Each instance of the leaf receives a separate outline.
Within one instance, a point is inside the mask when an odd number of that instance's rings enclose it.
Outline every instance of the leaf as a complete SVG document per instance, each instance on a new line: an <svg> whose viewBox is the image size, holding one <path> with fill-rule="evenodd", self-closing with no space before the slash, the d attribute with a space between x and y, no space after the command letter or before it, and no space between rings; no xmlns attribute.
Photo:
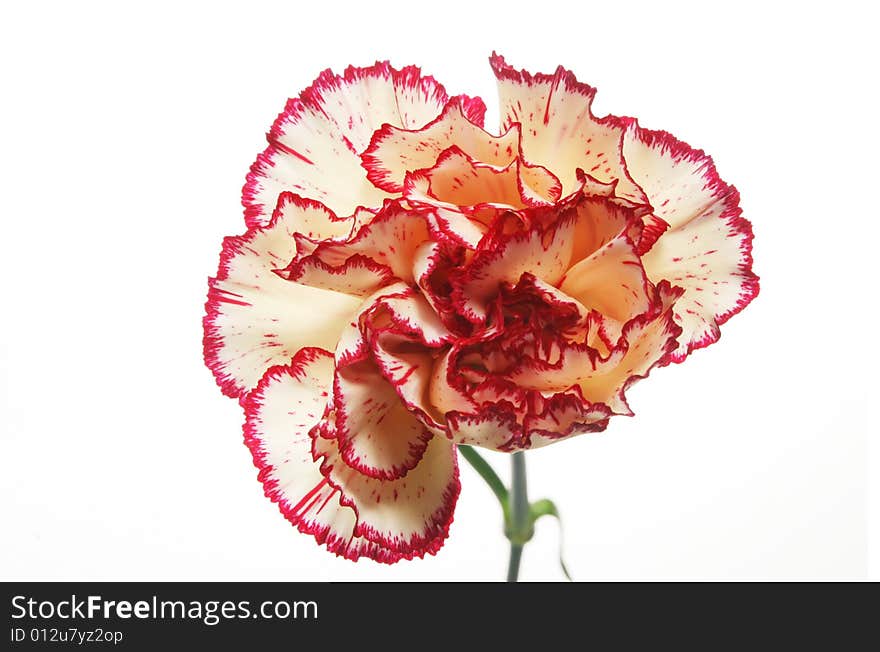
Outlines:
<svg viewBox="0 0 880 652"><path fill-rule="evenodd" d="M557 507L550 499L543 499L530 504L530 521L532 525L540 518L544 516L552 516L556 518L559 526L559 562L562 570L565 576L569 581L573 581L566 566L563 555L563 532L562 521Z"/></svg>

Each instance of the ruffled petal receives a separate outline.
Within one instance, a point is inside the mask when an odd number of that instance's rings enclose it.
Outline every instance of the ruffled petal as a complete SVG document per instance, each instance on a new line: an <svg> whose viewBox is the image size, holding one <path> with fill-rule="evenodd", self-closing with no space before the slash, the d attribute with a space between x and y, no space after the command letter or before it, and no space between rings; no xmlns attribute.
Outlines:
<svg viewBox="0 0 880 652"><path fill-rule="evenodd" d="M364 296L393 281L394 275L391 269L366 256L354 254L338 266L332 266L312 255L297 261L284 270L276 270L279 276L289 281L315 288L330 290L356 296Z"/></svg>
<svg viewBox="0 0 880 652"><path fill-rule="evenodd" d="M375 316L379 317L382 331L394 334L408 336L415 342L428 348L439 348L450 342L452 338L449 332L423 295L399 282L395 287L406 288L383 297L379 300ZM380 341L379 344L386 348L384 343Z"/></svg>
<svg viewBox="0 0 880 652"><path fill-rule="evenodd" d="M634 382L646 376L652 367L669 363L671 352L675 350L681 329L674 323L672 306L682 293L681 289L673 287L662 281L656 288L655 300L650 311L633 319L625 325L620 340L607 356L602 356L593 348L582 346L565 347L558 362L549 365L537 360L528 360L510 373L509 379L524 388L555 392L564 391L576 385L580 387L583 397L592 404L605 404L616 414L632 414L625 400L625 391Z"/></svg>
<svg viewBox="0 0 880 652"><path fill-rule="evenodd" d="M204 327L204 354L206 362L224 393L232 397L238 397L254 387L270 366L287 363L300 348L310 346L333 349L344 326L362 301L358 297L290 282L278 277L273 270L286 263L296 254L295 231L307 223L310 233L339 226L322 209L313 204L283 203L268 227L252 227L244 235L224 239L218 275L210 280ZM311 312L307 319L302 318L304 306ZM321 215L328 218L323 223Z"/></svg>
<svg viewBox="0 0 880 652"><path fill-rule="evenodd" d="M679 347L672 356L675 361L681 361L693 350L716 342L720 335L719 325L744 308L759 292L759 279L752 271L752 231L750 223L742 217L738 192L720 179L711 158L664 132L653 132L631 125L624 140L624 152L632 175L645 190L654 209L654 217L669 225L643 257L644 268L652 280L666 279L686 291L674 308L676 319L683 329Z"/></svg>
<svg viewBox="0 0 880 652"><path fill-rule="evenodd" d="M357 515L353 508L340 504L340 491L326 480L312 454L312 439L308 433L320 420L329 392L334 369L332 353L318 349L301 349L289 364L270 368L245 401L246 419L244 427L245 441L251 452L267 497L277 504L283 515L302 532L310 534L336 554L352 560L364 557L388 563L401 559L401 554L355 534Z"/></svg>
<svg viewBox="0 0 880 652"><path fill-rule="evenodd" d="M448 426L454 431L450 413L455 412L470 412L476 409L477 405L469 395L463 390L460 385L454 382L451 374L458 374L457 369L451 366L455 353L454 349L446 352L435 361L429 386L428 397L431 405L438 411L446 415ZM468 443L462 440L456 440L460 443Z"/></svg>
<svg viewBox="0 0 880 652"><path fill-rule="evenodd" d="M515 161L505 167L498 167L479 162L468 155L457 146L452 146L442 152L433 167L416 173L427 180L427 197L407 194L408 199L427 200L434 199L450 207L468 207L489 204L523 209L526 205L521 196L518 183L518 171ZM410 181L407 185L411 189L414 184Z"/></svg>
<svg viewBox="0 0 880 652"><path fill-rule="evenodd" d="M404 196L412 203L421 203L472 214L476 209L484 207L495 207L503 209L521 209L530 206L550 206L560 197L560 186L558 180L543 167L526 165L517 158L505 166L489 165L472 157L456 146L451 146L440 154L433 167L408 173L404 182Z"/></svg>
<svg viewBox="0 0 880 652"><path fill-rule="evenodd" d="M374 132L385 123L406 129L418 128L437 117L447 102L447 92L431 77L424 77L418 68L408 67L398 71L385 62L365 68L349 67L342 76L325 70L298 98L289 100L285 109L276 120L267 136L269 145L252 166L243 190L245 216L248 226L265 225L268 221L279 194L286 190L321 201L338 215L352 215L358 206L377 207L390 195L370 183L361 164L360 154L366 149Z"/></svg>
<svg viewBox="0 0 880 652"><path fill-rule="evenodd" d="M334 383L334 408L335 429L327 432L338 439L338 452L346 464L361 473L373 478L389 480L404 476L419 463L433 434L414 414L401 399L392 383L385 379L373 360L363 360L338 369Z"/></svg>
<svg viewBox="0 0 880 652"><path fill-rule="evenodd" d="M297 257L287 268L287 273L293 273L310 258L314 258L331 267L343 266L351 257L358 256L369 259L377 266L387 268L392 276L408 282L413 282L412 272L415 253L419 246L429 238L429 226L425 215L404 208L397 203L389 203L372 221L362 226L352 237L345 241L328 241L320 243L304 258Z"/></svg>
<svg viewBox="0 0 880 652"><path fill-rule="evenodd" d="M448 246L448 243L441 241L431 241L423 244L416 252L413 273L416 284L433 310L449 330L459 336L465 336L473 331L474 325L461 314L457 301L453 296L454 290L452 277L459 273L469 252L462 246Z"/></svg>
<svg viewBox="0 0 880 652"><path fill-rule="evenodd" d="M445 433L445 425L442 416L428 400L428 390L433 371L435 358L439 351L421 346L411 337L402 336L389 332L381 332L374 339L373 352L376 363L383 378L393 386L399 397L413 416L418 418L433 433Z"/></svg>
<svg viewBox="0 0 880 652"><path fill-rule="evenodd" d="M313 431L313 452L316 458L322 457L322 472L330 484L341 491L343 504L352 507L358 516L354 533L402 556L419 556L437 551L447 536L460 488L455 448L446 437L432 437L417 466L401 478L393 480L380 480L366 476L347 465L340 457L335 439L318 436Z"/></svg>
<svg viewBox="0 0 880 652"><path fill-rule="evenodd" d="M453 412L447 415L452 440L457 444L464 444L477 446L493 450L511 450L520 436L521 429L512 410L504 406L489 404L478 412L464 413Z"/></svg>
<svg viewBox="0 0 880 652"><path fill-rule="evenodd" d="M554 204L562 197L562 185L558 178L545 167L517 159L516 163L518 172L517 179L521 197L527 206L546 206Z"/></svg>
<svg viewBox="0 0 880 652"><path fill-rule="evenodd" d="M502 303L509 302L516 296L532 296L538 299L543 313L550 313L552 317L554 334L567 336L573 338L585 330L590 316L588 308L575 297L529 273L524 273L517 285L506 292ZM532 310L533 314L537 311L533 303Z"/></svg>
<svg viewBox="0 0 880 652"><path fill-rule="evenodd" d="M526 449L537 448L579 435L605 431L612 411L604 404L592 404L584 399L578 387L576 386L570 390L546 397L535 391L529 392L533 403L524 422L522 448Z"/></svg>
<svg viewBox="0 0 880 652"><path fill-rule="evenodd" d="M699 150L694 149L665 132L642 129L633 121L629 121L622 142L622 149L630 175L643 189L655 215L663 220L674 230L696 217L706 208L725 196L730 188L720 179L711 158Z"/></svg>
<svg viewBox="0 0 880 652"><path fill-rule="evenodd" d="M456 210L446 210L442 208L438 208L428 215L429 222L434 228L435 237L439 240L446 240L455 245L460 245L472 250L476 249L488 230L486 224L480 220L472 217ZM419 265L418 256L414 260L415 267Z"/></svg>
<svg viewBox="0 0 880 652"><path fill-rule="evenodd" d="M397 296L406 297L413 293L412 289L405 283L398 281L378 289L372 294L364 299L353 316L341 330L335 352L337 365L341 366L364 358L370 354L368 338L364 335L366 328L365 323L383 300Z"/></svg>
<svg viewBox="0 0 880 652"><path fill-rule="evenodd" d="M706 209L700 216L683 226L665 233L642 259L650 277L667 279L685 290L685 294L674 304L676 319L683 329L678 349L673 353L673 360L680 362L692 351L717 341L720 335L719 326L750 303L759 291L759 279L751 271L751 225L741 217L735 190L728 198Z"/></svg>
<svg viewBox="0 0 880 652"><path fill-rule="evenodd" d="M404 284L398 283L375 294L342 335L336 356L337 365L332 412L333 435L339 440L339 453L348 465L371 477L389 479L402 477L419 462L432 433L445 433L442 418L427 400L427 388L433 368L435 348L445 344L449 334L423 297Z"/></svg>
<svg viewBox="0 0 880 652"><path fill-rule="evenodd" d="M475 159L484 163L504 167L515 158L519 150L517 129L511 129L501 136L493 136L482 129L485 107L480 99L472 100L463 95L450 100L437 118L420 129L409 130L390 124L384 126L375 133L369 146L363 155L363 165L370 180L379 187L389 192L401 192L404 188L404 180L407 173L433 166L443 151L454 145Z"/></svg>
<svg viewBox="0 0 880 652"><path fill-rule="evenodd" d="M641 256L648 252L656 242L669 228L669 224L662 219L652 214L644 215L643 222L643 228L638 242L637 253Z"/></svg>
<svg viewBox="0 0 880 652"><path fill-rule="evenodd" d="M322 203L286 191L279 194L273 216L273 220L283 222L289 233L315 241L327 239L345 238L350 235L357 224L355 217L339 217Z"/></svg>
<svg viewBox="0 0 880 652"><path fill-rule="evenodd" d="M602 431L606 428L612 411L604 404L592 404L584 399L578 387L546 396L537 390L526 391L504 382L490 382L480 387L477 393L483 399L478 407L466 412L450 412L447 416L451 438L457 444L466 444L494 450L509 452L539 447L558 441L583 434Z"/></svg>
<svg viewBox="0 0 880 652"><path fill-rule="evenodd" d="M389 479L402 477L418 463L433 433L446 433L442 418L427 400L427 390L433 367L435 348L445 344L449 335L425 299L403 284L397 284L379 292L343 333L337 353L337 364L331 422L334 428L327 433L337 438L341 456L348 465L371 477Z"/></svg>
<svg viewBox="0 0 880 652"><path fill-rule="evenodd" d="M489 245L477 252L462 278L455 294L461 304L463 311L468 318L481 323L486 319L486 301L496 295L502 283L516 284L526 271L552 285L558 284L568 268L572 257L574 234L577 214L569 212L545 227L537 220L529 228L518 231L510 235L500 235Z"/></svg>
<svg viewBox="0 0 880 652"><path fill-rule="evenodd" d="M591 106L596 90L588 85L578 82L573 73L559 67L553 75L539 74L533 75L523 70L515 70L504 61L503 57L493 53L490 62L498 83L503 130L516 123L521 125L523 157L531 163L542 165L555 174L561 182L563 196L573 192L579 187L577 171L581 170L602 182L617 180L617 195L639 203L644 202L644 195L628 175L621 152L622 122L610 116L600 120L592 115Z"/></svg>
<svg viewBox="0 0 880 652"><path fill-rule="evenodd" d="M429 172L422 170L407 175L405 182L404 196L410 206L417 210L422 211L434 239L454 245L459 245L475 250L488 230L488 226L499 210L490 205L482 204L475 207L463 207L437 199L432 193Z"/></svg>
<svg viewBox="0 0 880 652"><path fill-rule="evenodd" d="M592 255L625 232L636 242L641 242L641 235L644 231L642 217L648 208L621 203L616 198L588 195L576 201L574 208L577 214L572 255L572 264L576 264Z"/></svg>
<svg viewBox="0 0 880 652"><path fill-rule="evenodd" d="M624 324L634 317L647 311L652 304L649 283L635 245L625 231L618 236L569 269L559 286L560 290L590 310L599 311L605 318L606 331L612 342L616 340ZM607 332L613 322L617 324L615 332Z"/></svg>

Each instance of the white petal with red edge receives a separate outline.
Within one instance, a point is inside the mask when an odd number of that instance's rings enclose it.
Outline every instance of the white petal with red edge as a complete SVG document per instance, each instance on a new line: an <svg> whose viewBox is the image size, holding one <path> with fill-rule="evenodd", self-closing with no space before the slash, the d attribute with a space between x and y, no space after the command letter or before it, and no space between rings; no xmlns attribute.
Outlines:
<svg viewBox="0 0 880 652"><path fill-rule="evenodd" d="M521 196L518 183L518 169L515 162L504 167L489 165L469 156L457 146L452 146L441 153L434 166L422 172L428 180L430 196L447 206L474 206L484 204L492 204L520 208L527 206Z"/></svg>
<svg viewBox="0 0 880 652"><path fill-rule="evenodd" d="M402 555L420 555L437 550L447 536L460 488L455 448L447 438L435 436L431 439L418 465L401 478L394 480L381 480L365 476L349 466L340 458L335 440L313 435L313 451L316 457L323 457L322 471L330 483L341 491L343 504L351 506L357 513L356 534Z"/></svg>
<svg viewBox="0 0 880 652"><path fill-rule="evenodd" d="M433 166L442 152L453 145L457 146L473 158L484 163L504 167L517 156L519 133L516 127L497 137L489 134L482 129L482 119L485 108L479 100L479 111L475 111L471 100L462 96L450 100L436 119L418 130L402 129L389 124L376 132L363 156L363 164L368 172L368 177L378 186L390 192L402 192L407 173Z"/></svg>
<svg viewBox="0 0 880 652"><path fill-rule="evenodd" d="M423 295L407 287L406 292L399 292L383 297L380 301L381 307L387 310L394 325L387 330L396 333L408 333L425 345L432 348L439 348L450 341L451 335Z"/></svg>
<svg viewBox="0 0 880 652"><path fill-rule="evenodd" d="M572 73L560 67L553 75L535 74L516 70L507 64L501 56L493 54L490 61L498 83L503 130L515 123L521 124L523 158L532 163L544 166L560 179L562 186L562 194L566 195L578 189L577 169L581 170L602 182L618 180L617 195L638 202L643 201L643 195L637 185L628 176L621 152L622 122L611 118L598 119L592 114L591 105L596 92L594 88L579 82Z"/></svg>
<svg viewBox="0 0 880 652"><path fill-rule="evenodd" d="M315 241L327 239L344 238L350 235L356 225L354 217L339 217L335 214L322 203L302 197L290 192L284 192L279 195L273 214L273 222L283 222L288 232Z"/></svg>
<svg viewBox="0 0 880 652"><path fill-rule="evenodd" d="M368 257L356 253L339 266L330 266L314 256L309 256L297 262L285 270L279 270L278 274L287 280L311 287L335 291L357 296L365 296L394 280L393 274L387 266L379 264Z"/></svg>
<svg viewBox="0 0 880 652"><path fill-rule="evenodd" d="M552 365L543 365L536 361L530 361L510 374L510 380L523 387L555 392L564 391L575 385L579 386L585 399L591 402L608 405L614 414L632 414L625 400L625 391L635 381L646 376L653 366L666 364L677 343L676 339L682 330L673 321L672 305L681 294L681 289L673 288L663 281L656 289L656 298L651 310L629 322L624 329L620 342L606 357L600 356L597 351L575 346L566 348L559 363Z"/></svg>
<svg viewBox="0 0 880 652"><path fill-rule="evenodd" d="M751 271L751 248L752 234L750 224L741 217L736 191L731 196L707 208L702 215L675 229L665 233L642 259L647 274L654 279L666 279L685 290L684 295L675 302L674 312L683 332L679 339L680 345L673 355L675 361L682 361L690 351L706 346L718 340L720 334L718 326L745 307L758 294L759 280Z"/></svg>
<svg viewBox="0 0 880 652"><path fill-rule="evenodd" d="M471 318L481 321L487 316L485 301L496 295L501 283L516 283L526 271L552 285L558 284L570 264L572 254L576 217L573 212L546 228L535 227L521 231L510 236L502 236L495 246L478 252L468 268L459 294L465 311Z"/></svg>
<svg viewBox="0 0 880 652"><path fill-rule="evenodd" d="M637 246L637 254L643 255L650 250L659 238L669 228L669 224L664 220L652 214L648 214L643 217L643 228Z"/></svg>
<svg viewBox="0 0 880 652"><path fill-rule="evenodd" d="M710 157L665 132L648 131L631 124L624 138L624 152L633 178L644 188L657 218L670 225L642 257L646 272L652 280L666 279L686 291L674 308L676 319L683 329L674 359L681 362L690 351L715 342L720 335L718 326L745 307L759 292L759 279L751 270L752 231L750 223L741 216L738 192L721 180Z"/></svg>
<svg viewBox="0 0 880 652"><path fill-rule="evenodd" d="M490 165L473 157L454 144L442 152L433 167L408 173L404 182L404 195L413 203L421 203L472 213L474 207L490 206L519 209L529 206L549 206L559 199L560 187L558 179L543 167L527 165L516 159L505 166Z"/></svg>
<svg viewBox="0 0 880 652"><path fill-rule="evenodd" d="M544 405L533 407L524 423L524 431L523 448L539 448L549 444L583 434L603 431L607 426L611 413L607 406L601 404L591 405L582 398L576 388L573 390L553 395L543 401Z"/></svg>
<svg viewBox="0 0 880 652"><path fill-rule="evenodd" d="M334 430L326 434L337 437L341 456L348 465L369 476L382 479L393 479L403 476L418 463L432 434L446 432L441 417L427 401L427 387L433 367L433 349L446 343L449 334L423 297L404 284L398 283L371 296L343 333L337 353L337 372L334 384L333 416Z"/></svg>
<svg viewBox="0 0 880 652"><path fill-rule="evenodd" d="M562 185L558 178L545 167L540 165L535 165L518 159L516 163L521 196L526 204L530 206L551 205L558 201L562 195Z"/></svg>
<svg viewBox="0 0 880 652"><path fill-rule="evenodd" d="M425 216L408 210L396 204L389 204L386 208L348 240L344 242L325 242L320 244L311 255L331 266L342 266L351 256L359 255L369 258L377 264L388 268L396 278L409 282L413 281L412 272L415 252L422 243L429 239L429 229Z"/></svg>
<svg viewBox="0 0 880 652"><path fill-rule="evenodd" d="M512 411L491 404L477 412L464 413L454 412L447 415L452 440L457 444L464 444L482 447L491 450L511 450L520 436L521 429Z"/></svg>
<svg viewBox="0 0 880 652"><path fill-rule="evenodd" d="M616 238L570 268L559 286L560 290L580 303L588 309L597 311L614 322L606 319L606 331L614 323L618 325L613 332L607 332L612 341L616 341L624 324L637 315L645 312L649 309L651 301L649 294L648 282L641 260L629 238L625 234Z"/></svg>
<svg viewBox="0 0 880 652"><path fill-rule="evenodd" d="M368 342L364 337L363 320L367 319L372 311L380 305L379 301L384 298L398 295L403 296L409 296L413 291L407 284L398 281L378 289L362 301L356 311L341 329L335 352L336 359L338 365L343 365L355 359L363 359L368 353Z"/></svg>
<svg viewBox="0 0 880 652"><path fill-rule="evenodd" d="M447 412L447 418L451 439L458 444L466 444L508 452L542 446L552 442L586 433L604 431L612 411L603 404L592 404L585 400L577 386L561 392L544 393L534 390L526 390L509 381L495 378L488 378L469 389L469 395L476 403L469 408Z"/></svg>
<svg viewBox="0 0 880 652"><path fill-rule="evenodd" d="M431 405L439 412L446 413L457 411L462 412L472 412L476 407L474 401L458 387L450 381L450 365L454 352L450 350L446 352L435 361L428 391L428 397Z"/></svg>
<svg viewBox="0 0 880 652"><path fill-rule="evenodd" d="M374 345L374 357L384 378L390 383L411 412L415 415L434 433L445 433L445 427L442 416L427 399L437 350L420 346L410 338L388 333L381 333L376 339Z"/></svg>
<svg viewBox="0 0 880 652"><path fill-rule="evenodd" d="M572 265L588 257L625 232L630 238L640 241L640 231L645 231L642 227L642 214L648 209L619 204L617 199L600 196L584 196L575 203L572 209L576 212L577 218L572 255Z"/></svg>
<svg viewBox="0 0 880 652"><path fill-rule="evenodd" d="M438 208L428 216L429 223L436 231L439 238L444 239L448 238L455 244L462 245L470 249L476 249L488 229L484 223L456 210L447 210L443 208ZM418 259L414 259L414 267L419 265Z"/></svg>
<svg viewBox="0 0 880 652"><path fill-rule="evenodd" d="M433 435L400 398L394 385L384 378L372 360L363 360L338 369L334 383L335 434L338 441L338 451L346 464L360 472L373 478L390 480L404 476L419 463L430 440Z"/></svg>
<svg viewBox="0 0 880 652"><path fill-rule="evenodd" d="M462 212L462 207L436 199L431 193L428 172L423 170L406 176L404 195L411 207L425 211L424 215L433 239L450 242L456 245L462 245L470 249L475 249L487 231L487 225L474 217L474 211ZM418 264L414 258L414 265Z"/></svg>
<svg viewBox="0 0 880 652"><path fill-rule="evenodd" d="M267 227L250 229L244 236L225 238L217 277L210 279L204 326L204 350L205 360L225 394L235 398L254 387L269 367L288 362L295 352L306 345L334 349L343 327L360 304L359 298L336 292L310 287L282 279L273 271L288 262L297 252L292 232L302 223L298 212L287 206ZM311 314L304 318L303 309L308 309Z"/></svg>
<svg viewBox="0 0 880 652"><path fill-rule="evenodd" d="M267 497L277 504L283 515L302 532L311 534L336 554L355 560L362 556L389 563L401 558L400 554L354 534L358 516L353 509L340 503L340 492L320 473L320 465L313 458L310 431L319 421L328 397L333 373L333 359L331 353L317 349L302 349L289 364L271 368L246 400L245 441L251 452Z"/></svg>
<svg viewBox="0 0 880 652"><path fill-rule="evenodd" d="M358 206L377 207L389 195L370 183L361 164L360 154L366 149L374 132L386 123L408 129L419 128L436 117L447 102L445 90L432 77L423 77L414 66L397 71L385 62L366 68L348 68L343 75L335 75L327 69L297 98L290 100L268 134L269 145L253 165L244 188L242 201L248 225L263 225L268 222L279 194L286 190L321 201L338 215L351 215Z"/></svg>
<svg viewBox="0 0 880 652"><path fill-rule="evenodd" d="M675 229L698 215L708 206L724 197L730 188L720 179L711 158L699 150L694 149L665 132L642 129L633 122L628 125L623 137L622 149L630 175L644 191L655 215L665 221L671 229Z"/></svg>

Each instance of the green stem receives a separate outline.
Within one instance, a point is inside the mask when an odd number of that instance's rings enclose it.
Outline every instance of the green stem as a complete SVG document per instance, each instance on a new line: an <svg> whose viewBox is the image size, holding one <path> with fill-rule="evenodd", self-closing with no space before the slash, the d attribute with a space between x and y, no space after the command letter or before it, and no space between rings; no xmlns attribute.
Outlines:
<svg viewBox="0 0 880 652"><path fill-rule="evenodd" d="M509 562L508 566L507 581L511 583L517 582L523 545L511 543L511 548Z"/></svg>
<svg viewBox="0 0 880 652"><path fill-rule="evenodd" d="M523 547L532 538L535 520L540 516L552 513L556 515L554 505L549 501L540 501L536 503L534 512L528 501L526 476L525 457L523 452L514 453L511 457L512 463L511 486L510 492L492 467L475 449L466 445L458 445L459 452L484 480L498 499L503 511L505 534L511 544L507 578L507 582L517 582Z"/></svg>
<svg viewBox="0 0 880 652"><path fill-rule="evenodd" d="M504 507L507 503L508 499L508 491L499 477L494 470L478 452L470 446L466 445L459 445L459 452L471 465L486 482Z"/></svg>
<svg viewBox="0 0 880 652"><path fill-rule="evenodd" d="M528 502L525 460L525 455L522 451L512 454L512 466L509 532L508 537L511 541L511 548L507 579L508 582L516 582L518 578L522 549L524 545L531 537L530 507Z"/></svg>

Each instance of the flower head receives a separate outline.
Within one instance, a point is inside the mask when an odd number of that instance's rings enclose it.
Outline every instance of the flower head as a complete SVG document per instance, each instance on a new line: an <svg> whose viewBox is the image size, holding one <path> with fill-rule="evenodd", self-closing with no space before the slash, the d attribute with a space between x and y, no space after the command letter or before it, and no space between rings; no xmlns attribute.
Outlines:
<svg viewBox="0 0 880 652"><path fill-rule="evenodd" d="M267 494L291 522L339 555L389 562L435 552L446 538L459 488L455 443L506 451L528 449L605 428L613 415L631 415L625 391L654 367L684 360L690 352L718 340L719 326L756 296L759 282L751 270L751 227L741 215L737 191L720 179L710 158L664 132L644 130L632 118L594 117L590 107L596 91L560 67L552 76L516 71L495 54L490 60L499 86L502 123L497 135L483 128L483 101L465 96L450 97L434 79L411 67L396 71L386 63L347 69L341 77L326 71L282 112L268 133L268 146L251 168L243 193L247 232L225 239L218 274L211 280L205 320L205 358L225 394L239 398L246 412L245 436Z"/></svg>

